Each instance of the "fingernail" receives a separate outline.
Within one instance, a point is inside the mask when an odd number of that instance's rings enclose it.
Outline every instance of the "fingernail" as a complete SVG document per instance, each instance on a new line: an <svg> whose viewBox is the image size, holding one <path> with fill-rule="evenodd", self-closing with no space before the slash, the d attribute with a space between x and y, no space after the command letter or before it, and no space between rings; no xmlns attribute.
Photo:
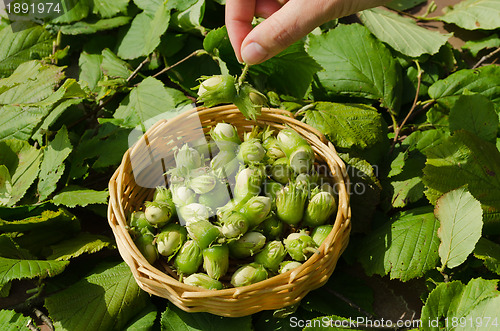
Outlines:
<svg viewBox="0 0 500 331"><path fill-rule="evenodd" d="M243 48L241 54L243 61L247 64L256 64L261 62L266 58L268 54L266 50L259 44L255 42L252 42Z"/></svg>

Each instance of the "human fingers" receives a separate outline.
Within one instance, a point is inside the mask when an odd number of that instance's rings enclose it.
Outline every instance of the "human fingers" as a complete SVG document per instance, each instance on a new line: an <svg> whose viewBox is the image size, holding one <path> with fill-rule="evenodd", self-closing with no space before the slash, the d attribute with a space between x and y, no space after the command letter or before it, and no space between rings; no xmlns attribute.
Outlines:
<svg viewBox="0 0 500 331"><path fill-rule="evenodd" d="M241 43L252 29L252 23L254 16L262 17L266 18L270 16L275 12L280 9L282 5L276 0L226 0L226 11L225 16L226 26L230 40L236 55L239 61L242 62L241 53Z"/></svg>
<svg viewBox="0 0 500 331"><path fill-rule="evenodd" d="M225 21L230 41L235 51L236 56L240 62L242 61L241 56L241 44L244 39L252 29L252 21L255 14L255 4L256 0L227 0L225 10Z"/></svg>
<svg viewBox="0 0 500 331"><path fill-rule="evenodd" d="M291 0L280 9L248 33L245 39L242 41L240 53L241 58L245 63L252 64L260 63L268 59L277 54L295 42L301 39L318 26L332 19L342 17L356 12L360 10L376 6L388 1L385 0Z"/></svg>

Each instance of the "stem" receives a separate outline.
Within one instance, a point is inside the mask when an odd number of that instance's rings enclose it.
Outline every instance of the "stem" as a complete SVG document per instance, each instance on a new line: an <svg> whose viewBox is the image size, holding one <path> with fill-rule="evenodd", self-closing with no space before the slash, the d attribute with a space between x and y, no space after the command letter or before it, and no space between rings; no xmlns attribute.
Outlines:
<svg viewBox="0 0 500 331"><path fill-rule="evenodd" d="M444 282L447 283L451 280L450 279L449 275L447 275L444 271L444 270L446 266L446 265L441 266L443 267L438 267L436 268L442 275L444 279Z"/></svg>
<svg viewBox="0 0 500 331"><path fill-rule="evenodd" d="M36 327L33 323L33 320L31 319L27 322L29 323L25 326L31 331L39 331L40 329Z"/></svg>
<svg viewBox="0 0 500 331"><path fill-rule="evenodd" d="M490 53L482 57L472 68L472 69L476 69L477 68L483 63L500 52L500 47Z"/></svg>
<svg viewBox="0 0 500 331"><path fill-rule="evenodd" d="M421 81L422 71L418 61L416 60L414 61L417 67L418 72L417 77L417 85L415 97L412 106L410 110L402 122L398 127L395 127L395 134L391 148L391 153L397 141L402 128L403 128L406 123L416 108L420 90L421 86Z"/></svg>
<svg viewBox="0 0 500 331"><path fill-rule="evenodd" d="M392 123L393 121L392 127L394 131L395 133L397 129L398 130L399 127L398 126L397 120L395 116L392 112L389 112L390 117L391 115Z"/></svg>
<svg viewBox="0 0 500 331"><path fill-rule="evenodd" d="M245 68L244 66L242 73L239 78L238 81L238 87L242 87L241 86L245 80L249 70L250 66L251 65L245 64Z"/></svg>
<svg viewBox="0 0 500 331"><path fill-rule="evenodd" d="M435 1L431 1L431 2L428 6L426 11L423 16L423 17L428 18L426 17L437 9L437 4L436 6Z"/></svg>
<svg viewBox="0 0 500 331"><path fill-rule="evenodd" d="M431 17L420 16L416 16L406 12L395 9L389 8L392 10L396 12L401 15L406 16L407 16L416 20L421 21L434 21L438 19Z"/></svg>
<svg viewBox="0 0 500 331"><path fill-rule="evenodd" d="M295 118L296 117L300 116L308 110L313 108L315 107L315 103L311 103L309 104L308 104L299 109L295 114Z"/></svg>
<svg viewBox="0 0 500 331"><path fill-rule="evenodd" d="M57 64L57 60L54 56L60 46L62 33L60 32L62 31L58 31L56 39L53 43L52 52L52 61L51 59L52 64L56 65Z"/></svg>
<svg viewBox="0 0 500 331"><path fill-rule="evenodd" d="M136 77L139 72L143 67L146 64L150 62L150 60L148 56L144 61L142 61L139 65L134 71L127 79L127 83L128 83L133 79Z"/></svg>
<svg viewBox="0 0 500 331"><path fill-rule="evenodd" d="M151 77L155 78L164 73L181 64L187 60L193 57L207 53L206 52L206 51L202 49L200 49L193 52L184 58L180 60L174 64L170 66L165 68Z"/></svg>
<svg viewBox="0 0 500 331"><path fill-rule="evenodd" d="M38 318L42 320L51 331L55 330L54 329L54 327L50 318L46 316L43 312L36 308L34 308L33 311L37 317Z"/></svg>
<svg viewBox="0 0 500 331"><path fill-rule="evenodd" d="M105 100L100 102L98 106L86 116L80 120L84 120L91 117L91 116L95 114L97 115L109 102L113 100L117 93L112 94L109 98ZM144 66L145 65L150 62L150 60L148 56L146 59L141 62L138 66L127 79L126 82L129 83L139 74L139 72Z"/></svg>

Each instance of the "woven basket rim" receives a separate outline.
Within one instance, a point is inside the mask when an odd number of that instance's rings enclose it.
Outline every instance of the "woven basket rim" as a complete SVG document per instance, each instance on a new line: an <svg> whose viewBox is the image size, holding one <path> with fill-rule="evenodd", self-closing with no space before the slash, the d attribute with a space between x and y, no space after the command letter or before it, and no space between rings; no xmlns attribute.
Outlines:
<svg viewBox="0 0 500 331"><path fill-rule="evenodd" d="M349 190L349 178L344 164L337 154L334 147L321 132L294 118L292 113L285 110L269 108L264 108L256 121L246 121L248 125L265 125L266 119L278 120L285 125L301 128L307 131L307 139L314 139L323 145L324 151L329 157L333 156L333 160L326 160L337 164L335 171L342 172L335 175L342 180L341 185L346 191L341 200L339 195L338 211L333 224L333 229L315 254L305 261L301 266L286 273L276 275L258 283L237 288L233 287L215 291L189 285L180 282L155 266L148 263L136 247L130 234L127 229L127 213L122 202L125 195L124 188L122 181L126 176L125 167L130 161L130 154L136 152L140 142L136 143L126 151L119 166L109 181L110 197L110 202L108 210L108 220L116 239L120 253L132 271L135 279L141 288L150 293L155 294L160 290L170 293L168 299L185 300L191 302L202 300L225 300L229 302L248 295L258 295L259 292L266 293L282 287L283 291L287 291L287 285L292 292L295 280L308 278L307 271L332 251L332 247L339 241L343 242L335 259L335 263L347 244L351 225L350 221ZM168 125L184 119L190 116L209 116L213 115L242 117L234 104L212 108L198 107L187 111L169 120L161 120L154 124L144 135L146 137ZM211 311L210 307L200 308L194 308L177 301L173 301L177 306L186 311L207 311L224 316L242 316L246 313L238 312ZM325 280L311 285L307 292L324 284L329 276ZM260 310L256 309L249 310L250 314ZM297 298L300 300L305 294ZM315 152L320 151L315 148Z"/></svg>

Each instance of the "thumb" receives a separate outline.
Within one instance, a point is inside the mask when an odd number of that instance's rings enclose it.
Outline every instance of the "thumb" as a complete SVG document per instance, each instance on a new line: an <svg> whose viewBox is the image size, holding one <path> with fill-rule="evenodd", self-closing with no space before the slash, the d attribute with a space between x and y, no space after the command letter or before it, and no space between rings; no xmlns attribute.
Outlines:
<svg viewBox="0 0 500 331"><path fill-rule="evenodd" d="M253 29L244 39L241 46L241 56L244 62L248 64L258 64L274 56L305 36L320 25L332 19L352 14L360 10L374 6L384 2L383 0L290 0L281 8Z"/></svg>

